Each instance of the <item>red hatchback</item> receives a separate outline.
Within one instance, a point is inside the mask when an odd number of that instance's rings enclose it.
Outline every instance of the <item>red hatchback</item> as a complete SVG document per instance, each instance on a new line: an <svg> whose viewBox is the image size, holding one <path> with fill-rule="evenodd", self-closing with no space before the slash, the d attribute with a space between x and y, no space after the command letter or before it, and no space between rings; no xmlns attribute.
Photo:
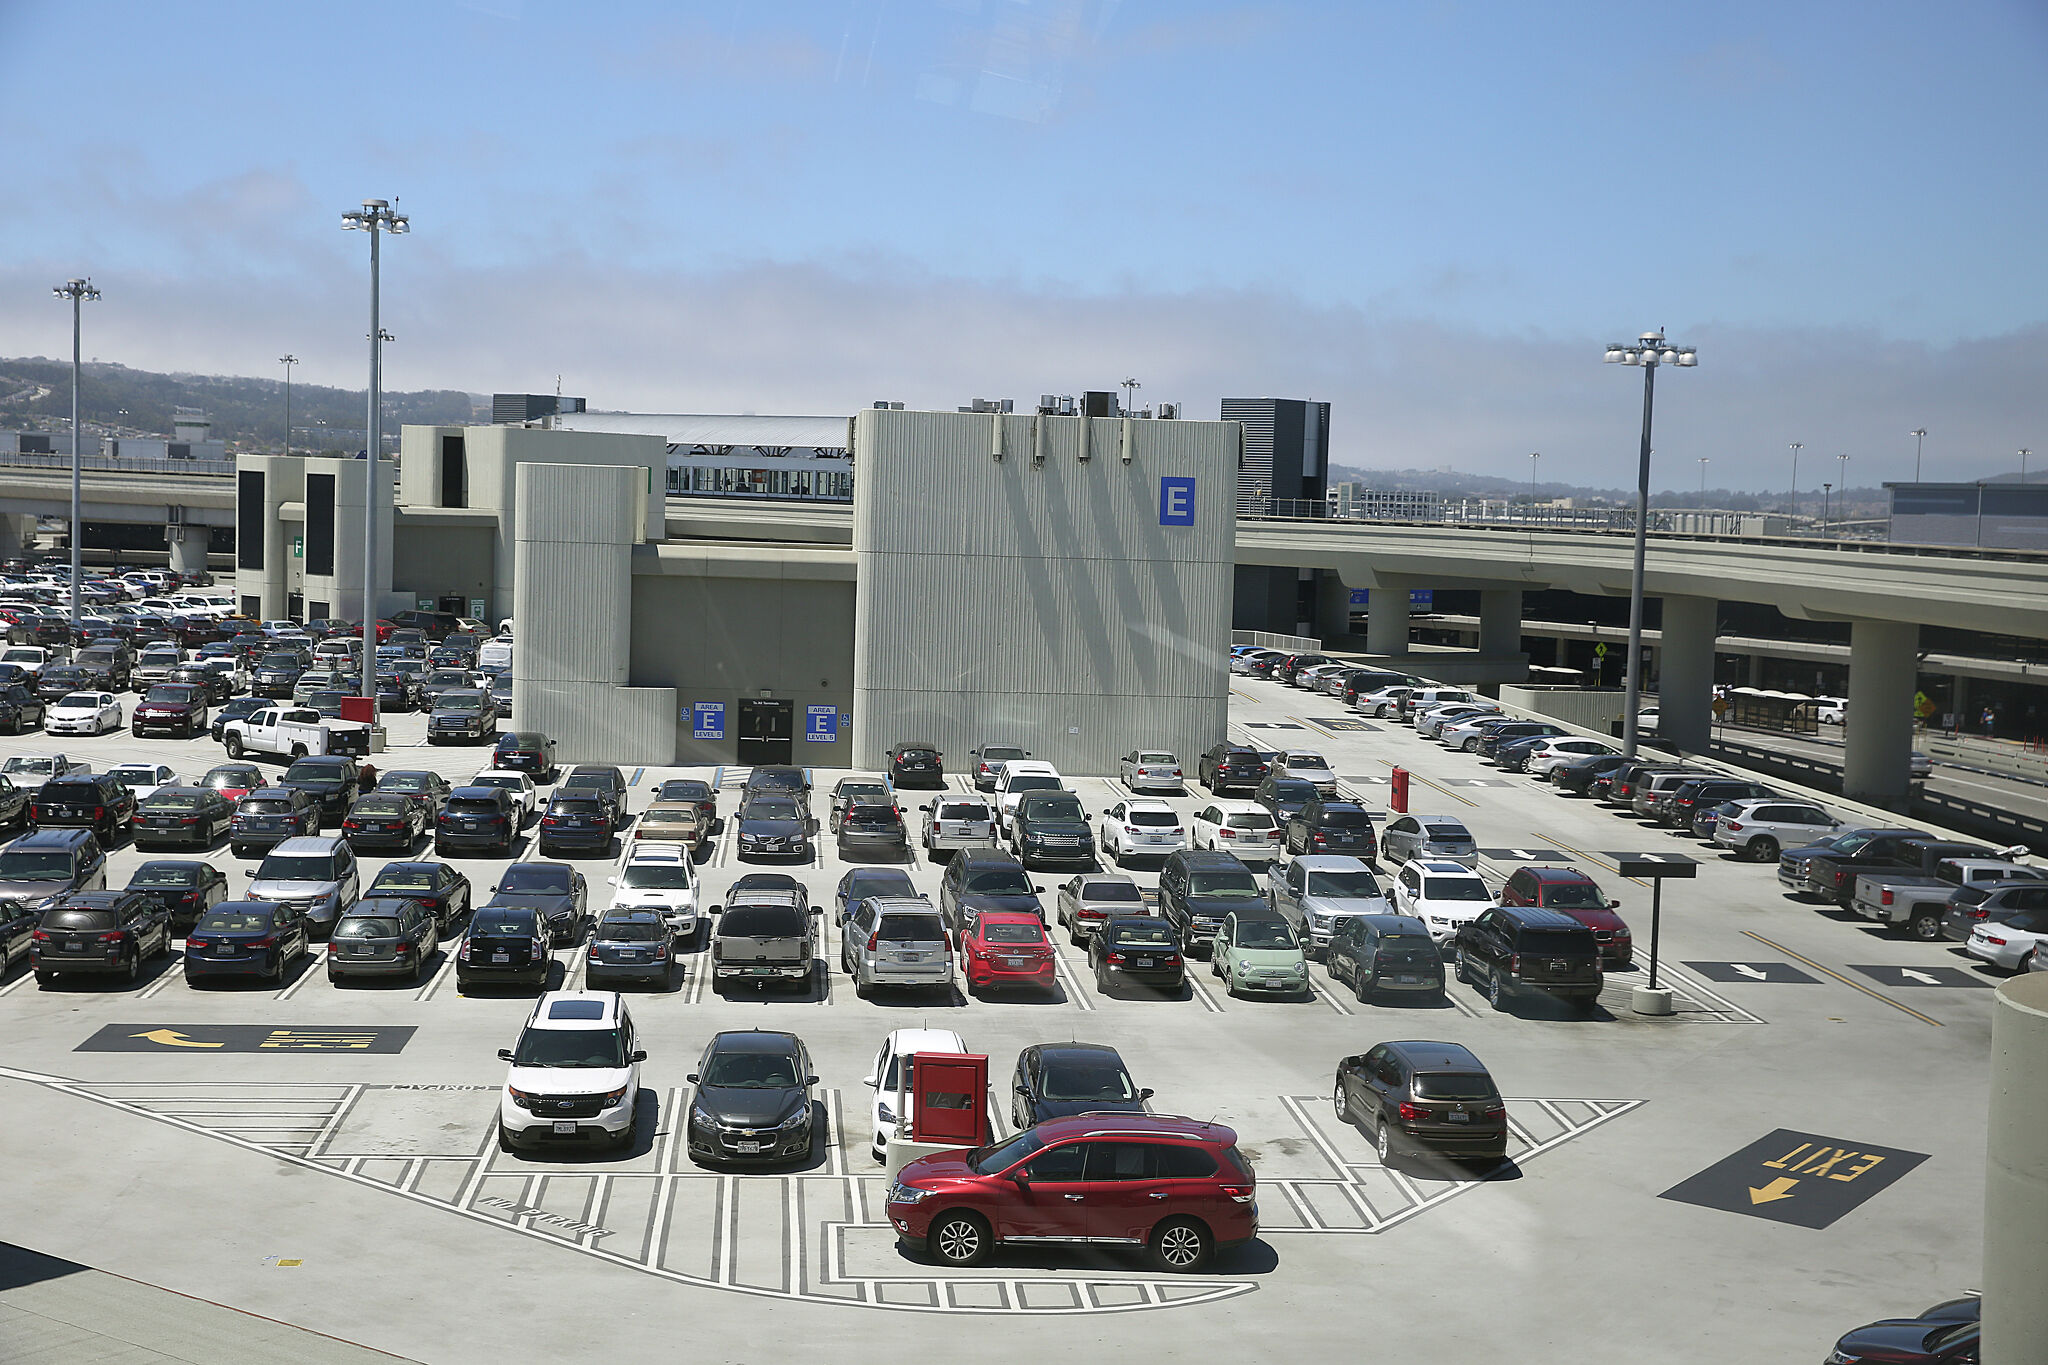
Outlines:
<svg viewBox="0 0 2048 1365"><path fill-rule="evenodd" d="M1038 917L1032 914L984 912L977 916L962 940L963 971L970 991L992 987L1023 987L1049 992L1055 989L1054 950Z"/></svg>
<svg viewBox="0 0 2048 1365"><path fill-rule="evenodd" d="M931 1155L905 1166L887 1194L888 1216L903 1245L951 1268L976 1265L1001 1243L1119 1245L1144 1249L1155 1268L1173 1273L1205 1270L1216 1249L1244 1244L1258 1235L1255 1177L1228 1127L1177 1117L1119 1113L1081 1115L1047 1121L990 1147Z"/></svg>
<svg viewBox="0 0 2048 1365"><path fill-rule="evenodd" d="M1628 967L1632 961L1632 934L1626 922L1615 912L1621 902L1608 899L1591 877L1575 868L1522 867L1512 874L1501 890L1499 904L1506 906L1538 906L1565 914L1594 931L1605 967Z"/></svg>

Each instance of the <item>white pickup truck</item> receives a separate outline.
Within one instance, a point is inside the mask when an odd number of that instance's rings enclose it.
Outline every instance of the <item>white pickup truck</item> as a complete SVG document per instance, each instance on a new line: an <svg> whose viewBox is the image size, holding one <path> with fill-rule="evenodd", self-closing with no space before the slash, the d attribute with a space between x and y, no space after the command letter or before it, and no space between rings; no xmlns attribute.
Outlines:
<svg viewBox="0 0 2048 1365"><path fill-rule="evenodd" d="M253 713L244 719L227 722L223 727L222 740L230 759L239 760L246 754L271 754L295 758L311 755L336 754L363 756L369 752L370 727L359 722L326 720L315 709L300 707L270 707Z"/></svg>

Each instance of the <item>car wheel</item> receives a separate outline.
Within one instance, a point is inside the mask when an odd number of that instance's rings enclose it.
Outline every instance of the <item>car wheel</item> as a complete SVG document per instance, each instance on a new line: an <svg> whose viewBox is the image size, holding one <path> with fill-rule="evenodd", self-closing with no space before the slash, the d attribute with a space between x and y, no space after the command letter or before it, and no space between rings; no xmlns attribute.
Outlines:
<svg viewBox="0 0 2048 1365"><path fill-rule="evenodd" d="M1353 983L1355 999L1360 1004L1370 1004L1373 996L1373 991L1365 974L1357 971L1354 963Z"/></svg>
<svg viewBox="0 0 2048 1365"><path fill-rule="evenodd" d="M1375 1149L1382 1168L1392 1168L1395 1156L1390 1128L1383 1115L1376 1124Z"/></svg>
<svg viewBox="0 0 2048 1365"><path fill-rule="evenodd" d="M1489 975L1487 997L1490 1006L1497 1011L1505 1008L1505 992L1501 970L1496 966Z"/></svg>
<svg viewBox="0 0 2048 1365"><path fill-rule="evenodd" d="M1747 851L1751 860L1761 862L1775 862L1780 852L1778 841L1769 836L1760 836L1749 843Z"/></svg>
<svg viewBox="0 0 2048 1365"><path fill-rule="evenodd" d="M132 985L138 981L141 973L141 955L139 949L128 956L125 967L122 973L122 980L127 984Z"/></svg>
<svg viewBox="0 0 2048 1365"><path fill-rule="evenodd" d="M1942 938L1942 929L1939 916L1931 913L1916 914L1909 922L1908 931L1911 937L1924 942L1936 942Z"/></svg>
<svg viewBox="0 0 2048 1365"><path fill-rule="evenodd" d="M1332 1101L1335 1120L1341 1124L1349 1125L1354 1121L1350 1109L1348 1097L1340 1079L1333 1086Z"/></svg>
<svg viewBox="0 0 2048 1365"><path fill-rule="evenodd" d="M987 1224L977 1215L963 1211L949 1211L936 1220L928 1231L927 1245L933 1258L943 1265L960 1268L975 1266L985 1260L989 1253L992 1236Z"/></svg>
<svg viewBox="0 0 2048 1365"><path fill-rule="evenodd" d="M1190 1218L1173 1218L1161 1223L1153 1232L1148 1249L1151 1262L1159 1270L1176 1273L1195 1273L1205 1269L1213 1254L1213 1235L1200 1223Z"/></svg>
<svg viewBox="0 0 2048 1365"><path fill-rule="evenodd" d="M243 753L243 746L239 735L230 732L223 740L227 755L232 760L239 760Z"/></svg>
<svg viewBox="0 0 2048 1365"><path fill-rule="evenodd" d="M1478 738L1476 737L1468 737L1464 742L1462 748L1469 753L1474 753L1478 752L1480 742Z"/></svg>
<svg viewBox="0 0 2048 1365"><path fill-rule="evenodd" d="M1469 971L1467 959L1463 949L1459 948L1455 950L1453 961L1453 974L1455 979L1460 982L1469 984L1472 979Z"/></svg>

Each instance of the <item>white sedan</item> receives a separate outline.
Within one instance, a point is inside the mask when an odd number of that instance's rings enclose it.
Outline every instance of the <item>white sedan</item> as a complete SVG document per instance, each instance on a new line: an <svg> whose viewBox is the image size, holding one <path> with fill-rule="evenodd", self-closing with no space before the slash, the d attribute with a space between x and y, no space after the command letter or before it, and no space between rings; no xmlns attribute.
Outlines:
<svg viewBox="0 0 2048 1365"><path fill-rule="evenodd" d="M1525 771L1536 778L1546 779L1553 770L1577 758L1618 752L1614 747L1595 739L1568 737L1559 737L1533 751L1525 764Z"/></svg>
<svg viewBox="0 0 2048 1365"><path fill-rule="evenodd" d="M185 779L167 764L152 764L140 762L116 764L106 770L131 791L138 802L155 792L159 787L188 785Z"/></svg>
<svg viewBox="0 0 2048 1365"><path fill-rule="evenodd" d="M1099 830L1098 847L1119 866L1130 856L1163 856L1187 848L1186 830L1178 813L1167 802L1154 799L1134 799L1119 802L1104 812Z"/></svg>
<svg viewBox="0 0 2048 1365"><path fill-rule="evenodd" d="M1191 846L1196 849L1220 850L1233 853L1243 862L1274 861L1281 852L1282 831L1273 814L1263 806L1250 801L1212 801L1199 809L1191 821Z"/></svg>
<svg viewBox="0 0 2048 1365"><path fill-rule="evenodd" d="M97 735L121 729L124 723L121 703L114 694L105 692L76 692L67 695L49 707L43 720L46 734L88 734Z"/></svg>
<svg viewBox="0 0 2048 1365"><path fill-rule="evenodd" d="M1493 897L1481 875L1462 864L1452 861L1415 859L1404 864L1393 880L1393 896L1396 913L1421 919L1439 945L1450 942L1461 925L1474 919L1493 905Z"/></svg>
<svg viewBox="0 0 2048 1365"><path fill-rule="evenodd" d="M494 768L481 771L472 777L467 785L502 788L507 791L520 812L520 821L522 826L533 816L537 806L537 790L530 776L523 772Z"/></svg>

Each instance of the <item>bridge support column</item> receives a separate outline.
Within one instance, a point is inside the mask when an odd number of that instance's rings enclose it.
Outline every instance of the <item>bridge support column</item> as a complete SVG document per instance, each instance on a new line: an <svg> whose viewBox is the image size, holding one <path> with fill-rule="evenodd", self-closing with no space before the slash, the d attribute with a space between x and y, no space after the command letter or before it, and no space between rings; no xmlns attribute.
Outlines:
<svg viewBox="0 0 2048 1365"><path fill-rule="evenodd" d="M1910 623L1858 620L1852 622L1847 714L1844 729L1843 794L1849 799L1902 810L1910 792L1909 764L1913 741L1913 702L1916 689L1918 626Z"/></svg>
<svg viewBox="0 0 2048 1365"><path fill-rule="evenodd" d="M1718 600L1680 595L1662 597L1661 670L1658 692L1660 738L1686 753L1704 752L1711 744L1714 655Z"/></svg>
<svg viewBox="0 0 2048 1365"><path fill-rule="evenodd" d="M1315 635L1327 645L1333 645L1339 638L1350 635L1350 589L1336 570L1317 570Z"/></svg>
<svg viewBox="0 0 2048 1365"><path fill-rule="evenodd" d="M2040 1236L2041 1220L2048 1215L2048 1151L2039 1140L2048 1119L2048 1007L2048 975L2026 973L2002 984L1996 992L1991 1040L1989 1130L1984 1223L1983 1338L1986 1361L2048 1360L2048 1305L2040 1294L2041 1276L2048 1271L2048 1246Z"/></svg>
<svg viewBox="0 0 2048 1365"><path fill-rule="evenodd" d="M169 567L172 572L185 576L197 575L206 569L208 544L210 537L208 527L180 524L166 527L166 538L169 554Z"/></svg>
<svg viewBox="0 0 2048 1365"><path fill-rule="evenodd" d="M1522 593L1519 589L1485 589L1480 592L1480 605L1478 651L1481 657L1489 659L1506 658L1521 655Z"/></svg>
<svg viewBox="0 0 2048 1365"><path fill-rule="evenodd" d="M34 534L35 520L32 516L12 514L0 514L0 558L9 557L21 554L25 541Z"/></svg>
<svg viewBox="0 0 2048 1365"><path fill-rule="evenodd" d="M1367 631L1367 653L1376 656L1405 656L1409 651L1409 602L1413 579L1380 574L1370 592Z"/></svg>

